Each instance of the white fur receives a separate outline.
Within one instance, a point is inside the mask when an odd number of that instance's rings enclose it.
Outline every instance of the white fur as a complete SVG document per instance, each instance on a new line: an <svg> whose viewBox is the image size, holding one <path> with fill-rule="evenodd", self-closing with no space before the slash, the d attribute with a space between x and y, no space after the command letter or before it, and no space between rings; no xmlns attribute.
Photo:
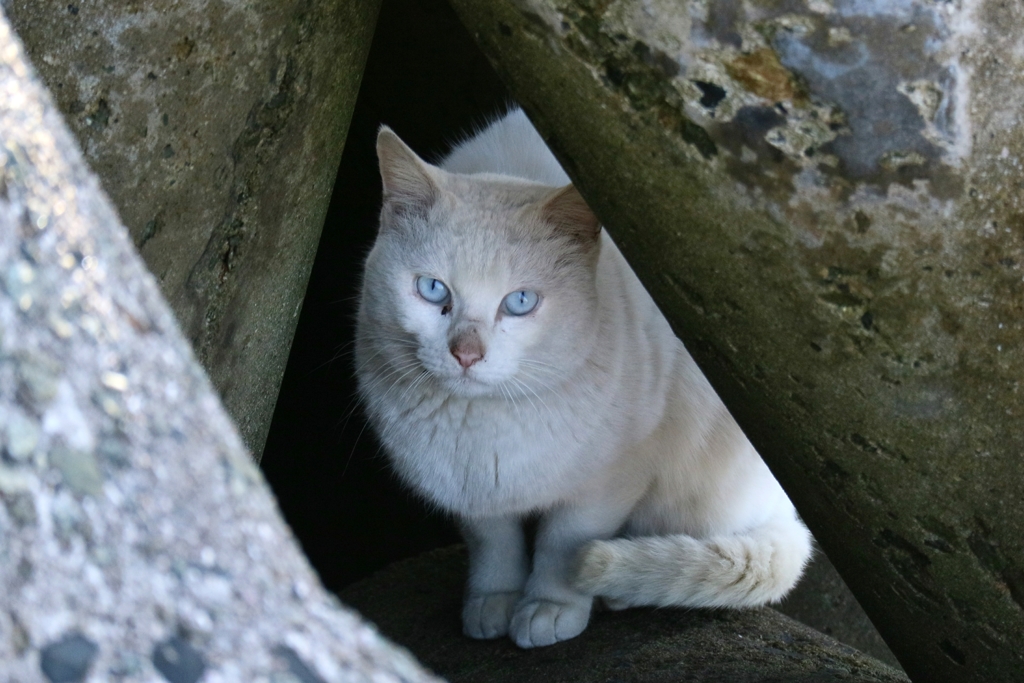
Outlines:
<svg viewBox="0 0 1024 683"><path fill-rule="evenodd" d="M358 324L357 361L362 398L399 476L422 495L460 519L471 560L463 617L465 633L478 639L509 635L522 647L545 645L576 636L586 627L594 595L615 605L752 606L779 599L796 583L811 552L810 537L780 486L740 430L608 236L570 237L545 222L554 187L569 181L524 114L516 109L455 149L439 169L423 163L386 128L377 142L386 192L379 237L367 260ZM440 279L452 290L452 309L447 312L417 296L414 281L420 275ZM536 312L520 318L500 314L502 297L523 288L541 293ZM486 348L483 360L464 370L449 350L454 338L472 332ZM541 515L531 564L521 520L532 513Z"/></svg>

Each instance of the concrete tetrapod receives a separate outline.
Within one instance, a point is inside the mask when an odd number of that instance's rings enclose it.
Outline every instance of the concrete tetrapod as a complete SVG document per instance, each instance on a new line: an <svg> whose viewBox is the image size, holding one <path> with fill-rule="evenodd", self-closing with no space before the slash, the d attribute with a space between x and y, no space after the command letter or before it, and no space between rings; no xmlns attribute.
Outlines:
<svg viewBox="0 0 1024 683"><path fill-rule="evenodd" d="M386 642L324 590L282 520L273 499L160 293L41 84L36 80L8 23L0 16L0 453L0 681L163 680L188 683L198 681L342 681L437 682L400 649Z"/></svg>
<svg viewBox="0 0 1024 683"><path fill-rule="evenodd" d="M379 1L290 0L256 4L237 0L61 3L13 0L3 7L126 225L256 459L260 457L273 412L375 24Z"/></svg>
<svg viewBox="0 0 1024 683"><path fill-rule="evenodd" d="M861 0L674 2L626 0L451 0L457 12L556 153L788 492L812 530L912 679L923 681L1007 681L1024 676L1024 548L1024 394L1020 386L1024 371L1024 177L1024 5L990 0L874 2Z"/></svg>
<svg viewBox="0 0 1024 683"><path fill-rule="evenodd" d="M369 578L352 585L341 592L342 599L375 623L384 635L409 648L424 663L453 683L588 683L594 681L630 681L637 683L698 680L704 683L758 683L769 680L790 683L899 683L908 680L898 671L770 609L744 610L714 610L638 609L596 614L586 632L577 638L546 648L523 651L506 638L490 641L471 641L461 634L461 591L467 570L464 548L456 545L396 563Z"/></svg>

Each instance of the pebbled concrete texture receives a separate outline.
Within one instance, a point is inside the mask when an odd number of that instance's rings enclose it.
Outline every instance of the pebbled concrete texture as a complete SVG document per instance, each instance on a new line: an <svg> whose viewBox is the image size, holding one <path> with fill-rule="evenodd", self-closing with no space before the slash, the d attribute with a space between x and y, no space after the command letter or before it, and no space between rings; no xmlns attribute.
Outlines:
<svg viewBox="0 0 1024 683"><path fill-rule="evenodd" d="M565 683L597 681L629 681L640 683L671 681L700 681L708 683L750 683L767 681L896 683L908 679L898 671L770 609L736 611L720 610L632 609L619 612L598 612L582 636L547 648L523 651L506 638L490 641L471 641L462 635L460 621L462 589L466 570L465 552L461 546L452 546L399 562L343 590L340 597L376 624L383 634L411 650L423 663L453 683Z"/></svg>
<svg viewBox="0 0 1024 683"><path fill-rule="evenodd" d="M159 291L49 97L33 73L9 24L0 18L0 492L0 681L88 681L259 682L435 681L404 651L387 642L324 590L277 511L274 500Z"/></svg>
<svg viewBox="0 0 1024 683"><path fill-rule="evenodd" d="M673 2L618 0L453 0L453 5L514 95L524 106L798 507L801 514L912 679L935 681L1014 680L1024 669L1019 643L1024 637L1024 433L1021 429L1024 311L1024 129L1020 120L1024 91L1024 6L992 0L874 2L857 0Z"/></svg>
<svg viewBox="0 0 1024 683"><path fill-rule="evenodd" d="M293 0L257 3L228 0L67 2L10 0L2 5L82 148L89 165L97 172L139 249L256 458L260 459L317 245L379 7L379 1Z"/></svg>

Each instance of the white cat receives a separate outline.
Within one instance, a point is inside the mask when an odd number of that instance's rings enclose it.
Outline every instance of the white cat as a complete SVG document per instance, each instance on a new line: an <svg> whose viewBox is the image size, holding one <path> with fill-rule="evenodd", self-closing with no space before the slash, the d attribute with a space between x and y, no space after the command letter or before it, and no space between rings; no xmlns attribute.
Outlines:
<svg viewBox="0 0 1024 683"><path fill-rule="evenodd" d="M377 240L367 259L358 322L356 354L361 396L399 476L423 496L458 517L468 546L470 567L463 612L464 633L477 639L509 635L521 648L547 645L579 635L588 623L594 595L617 607L637 605L748 607L780 599L797 581L811 552L811 538L786 496L524 114L518 108L462 144L437 168L421 160L386 126L376 140L385 195ZM540 517L531 565L521 522L535 513Z"/></svg>

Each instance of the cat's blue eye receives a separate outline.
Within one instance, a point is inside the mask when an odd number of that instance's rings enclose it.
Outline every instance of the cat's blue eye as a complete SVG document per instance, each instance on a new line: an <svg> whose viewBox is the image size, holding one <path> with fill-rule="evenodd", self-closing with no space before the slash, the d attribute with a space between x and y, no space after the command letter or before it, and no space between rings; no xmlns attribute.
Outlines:
<svg viewBox="0 0 1024 683"><path fill-rule="evenodd" d="M437 279L425 276L418 276L416 282L417 290L421 297L427 301L434 304L445 304L450 298L449 288L441 281Z"/></svg>
<svg viewBox="0 0 1024 683"><path fill-rule="evenodd" d="M539 302L539 298L537 293L529 290L520 290L511 293L506 296L503 302L503 308L506 313L515 316L522 316L527 314L534 310Z"/></svg>

